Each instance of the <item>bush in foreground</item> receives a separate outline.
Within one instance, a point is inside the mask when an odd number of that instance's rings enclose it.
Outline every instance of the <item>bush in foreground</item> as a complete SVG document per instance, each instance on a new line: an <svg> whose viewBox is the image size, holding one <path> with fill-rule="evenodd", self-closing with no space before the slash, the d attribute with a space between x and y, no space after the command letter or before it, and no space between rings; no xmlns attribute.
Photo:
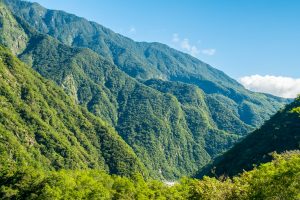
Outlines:
<svg viewBox="0 0 300 200"><path fill-rule="evenodd" d="M109 175L102 171L94 170L67 170L44 172L46 171L29 168L19 168L5 164L1 165L0 191L1 199L179 199L208 199L216 199L220 200L224 199L280 199L291 200L300 198L300 151L294 151L279 155L275 153L273 161L262 165L249 172L245 172L231 179L223 177L219 179L215 178L205 177L201 180L187 178L183 178L173 186L168 186L162 182L153 180L144 180L141 175L137 174L130 178L126 177L114 176Z"/></svg>

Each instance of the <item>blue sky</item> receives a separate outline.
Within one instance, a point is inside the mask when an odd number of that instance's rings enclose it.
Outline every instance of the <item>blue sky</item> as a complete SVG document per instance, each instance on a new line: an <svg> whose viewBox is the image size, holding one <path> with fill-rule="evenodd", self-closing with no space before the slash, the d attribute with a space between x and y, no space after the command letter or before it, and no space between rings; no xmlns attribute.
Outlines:
<svg viewBox="0 0 300 200"><path fill-rule="evenodd" d="M187 52L221 70L236 79L257 74L262 76L269 75L274 77L283 76L295 79L300 78L300 61L299 57L300 51L300 1L294 0L174 0L154 0L148 1L134 0L33 0L48 8L63 10L99 23L115 31L138 41L162 42L182 51Z"/></svg>

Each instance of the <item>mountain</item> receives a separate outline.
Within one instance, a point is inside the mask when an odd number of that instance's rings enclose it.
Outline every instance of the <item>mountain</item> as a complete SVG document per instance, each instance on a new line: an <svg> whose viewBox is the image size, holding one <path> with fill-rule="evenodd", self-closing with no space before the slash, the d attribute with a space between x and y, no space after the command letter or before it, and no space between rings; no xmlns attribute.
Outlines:
<svg viewBox="0 0 300 200"><path fill-rule="evenodd" d="M5 163L16 163L22 166L32 166L47 169L85 169L90 168L106 170L112 174L128 175L146 170L143 166L132 150L112 128L100 119L92 115L85 109L75 104L63 91L63 90L50 81L43 78L37 73L17 59L6 49L0 47L0 112L0 139L1 166Z"/></svg>
<svg viewBox="0 0 300 200"><path fill-rule="evenodd" d="M215 140L219 142L218 148L213 147L209 144L205 145L205 141L202 135L196 142L192 131L190 129L191 125L187 124L186 114L182 107L181 103L172 95L159 92L133 79L122 72L114 65L104 60L89 49L74 49L66 46L47 36L38 36L39 38L32 37L33 45L28 45L28 47L19 57L25 61L31 60L33 68L45 77L54 80L65 89L66 92L77 102L83 105L96 115L101 117L112 124L123 138L141 157L146 166L156 175L161 168L164 177L178 176L192 172L209 161L211 157L207 152L206 148L213 149L215 154L217 154L225 150L230 146L238 139L237 135L226 133L217 129L217 128L206 109L197 115L198 119L203 118L202 124L192 126L199 129L202 127L214 134ZM199 111L206 107L203 94L199 97L202 102L199 106L194 109ZM207 133L203 129L202 134Z"/></svg>
<svg viewBox="0 0 300 200"><path fill-rule="evenodd" d="M111 61L120 69L129 75L140 80L159 79L170 81L178 81L196 85L200 88L207 94L217 95L217 98L224 103L233 105L231 110L242 122L255 127L261 125L271 115L275 113L280 106L281 99L256 93L251 92L245 89L239 83L232 79L222 72L195 58L186 54L173 49L163 44L157 43L136 42L112 31L98 24L62 11L50 10L44 8L38 4L17 0L3 0L16 15L24 19L33 27L37 30L42 33L48 34L65 44L76 47L86 47L91 49L106 59Z"/></svg>
<svg viewBox="0 0 300 200"><path fill-rule="evenodd" d="M224 175L233 176L246 170L247 171L262 163L269 162L272 158L271 153L274 152L280 153L291 150L300 150L300 96L292 103L288 105L277 113L260 128L252 133L227 152L219 157L211 164L202 170L197 177L200 177L206 174L211 175L211 170L216 176Z"/></svg>
<svg viewBox="0 0 300 200"><path fill-rule="evenodd" d="M274 96L247 91L243 87L223 73L192 57L157 43L137 43L96 24L63 12L46 10L37 4L13 0L6 0L15 13L14 14L0 2L0 199L7 199L225 199L299 199L299 187L300 151L284 151L300 149L299 121L300 117L300 97L276 114L259 129L249 135L247 134L288 101ZM240 140L233 148L205 168L199 175L208 174L212 168L216 176L227 175L235 177L220 179L206 177L201 180L186 178L179 180L174 186L152 179L175 179L181 176L191 174L228 149ZM260 166L250 171L236 175L244 169L248 170L253 168L253 164ZM274 151L286 153L273 155L273 162L270 153ZM72 38L82 30L82 35ZM93 25L92 33L88 28ZM60 25L65 27L54 27Z"/></svg>
<svg viewBox="0 0 300 200"><path fill-rule="evenodd" d="M178 177L182 174L189 174L206 164L211 158L207 152L206 148L213 149L216 155L229 147L238 137L232 134L225 134L217 129L215 125L208 125L205 123L213 123L211 119L209 122L204 121L202 126L213 132L219 133L213 137L219 139L220 143L218 148L211 147L208 143L205 147L205 142L203 138L199 141L195 141L193 136L187 125L181 105L175 97L169 94L165 94L151 88L137 81L118 69L118 68L95 53L88 49L76 48L72 48L63 44L49 36L37 33L19 19L15 20L8 10L2 7L1 11L4 24L2 31L4 35L12 41L16 40L13 36L9 37L10 33L16 31L6 31L15 29L20 30L25 37L27 41L16 41L26 45L19 57L30 65L43 76L54 81L64 89L66 93L70 96L74 103L79 103L86 107L93 113L113 125L128 144L130 144L135 151L149 170L152 176L159 177ZM8 45L13 43L3 43L11 49L14 47ZM6 19L11 19L9 24ZM159 170L162 171L160 175Z"/></svg>
<svg viewBox="0 0 300 200"><path fill-rule="evenodd" d="M1 30L6 36L1 43L13 50L16 55L44 77L55 81L72 98L74 102L87 108L90 112L106 121L115 128L124 141L131 146L134 151L150 172L153 177L173 179L185 175L192 174L218 155L228 149L238 140L256 127L282 106L286 100L271 96L248 91L221 72L187 55L160 44L137 43L96 24L63 12L46 10L37 4L20 1L5 1L15 11L15 15L9 14L8 10L3 7L2 16L3 25ZM136 63L134 59L130 58L137 69L140 65L149 71L151 67L144 66L144 64L150 65L150 57L160 62L166 62L170 55L175 53L179 60L172 58L172 69L176 69L181 66L180 71L184 71L183 67L190 68L191 64L198 69L196 74L192 75L186 72L191 81L166 79L152 79L158 76L134 76L122 68L119 63L112 59L108 55L95 52L90 49L80 47L85 45L70 45L59 37L53 38L55 31L62 31L61 26L66 26L59 35L79 31L88 31L87 27L82 29L86 24L101 28L110 35L99 32L99 37L105 37L106 45L117 36L121 41L117 44L123 44L126 50L130 49L127 43L133 46L147 45L169 54L164 57L149 50L149 58L143 60L143 66ZM53 17L53 21L59 21L51 31L46 31L48 20ZM102 50L107 48L98 44L98 40L94 38L95 46ZM117 51L108 53L118 58L122 57ZM200 83L194 76L210 79ZM140 56L141 49L135 49L136 56ZM15 37L13 33L17 32L24 37ZM226 88L220 83L233 86ZM46 29L41 29L35 24L39 24ZM23 44L16 48L13 44Z"/></svg>

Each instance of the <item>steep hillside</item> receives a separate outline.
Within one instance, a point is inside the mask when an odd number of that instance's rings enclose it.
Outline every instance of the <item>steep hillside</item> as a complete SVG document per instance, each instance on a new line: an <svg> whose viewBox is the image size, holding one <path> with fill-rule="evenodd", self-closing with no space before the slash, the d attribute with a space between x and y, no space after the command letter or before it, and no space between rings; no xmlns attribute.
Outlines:
<svg viewBox="0 0 300 200"><path fill-rule="evenodd" d="M231 147L240 137L245 135L256 127L250 124L262 116L255 114L262 109L262 105L266 106L265 118L268 112L272 113L281 106L284 101L274 97L253 93L257 105L244 101L240 105L231 99L221 94L216 93L208 94L195 85L172 81L150 80L145 82L139 81L127 75L106 58L100 56L89 49L75 48L66 45L47 35L39 34L22 19L18 17L10 22L14 24L10 29L20 30L22 35L26 35L26 39L20 38L15 38L13 34L9 38L9 31L6 37L8 41L15 41L15 43L23 43L27 45L18 54L20 58L31 66L43 76L54 81L63 88L65 92L71 96L74 102L83 105L91 112L113 125L125 141L130 145L141 160L151 172L152 176L171 179L193 173L206 164L213 158ZM3 6L2 13L8 13L2 16L4 23L7 18L11 19L15 18ZM254 119L246 117L249 112L253 114ZM12 49L11 43L2 43ZM27 5L26 1L19 4Z"/></svg>
<svg viewBox="0 0 300 200"><path fill-rule="evenodd" d="M53 80L70 95L74 102L84 105L90 111L113 125L126 142L131 146L149 170L152 176L163 178L174 178L193 173L200 167L205 165L209 160L227 149L242 135L247 133L251 127L242 122L240 127L243 131L236 133L234 129L227 132L218 129L212 118L205 101L205 94L198 88L191 85L186 85L197 89L197 95L194 96L195 104L191 105L191 110L184 108L183 104L178 101L176 97L170 94L160 92L145 85L128 76L114 65L88 49L71 48L46 35L38 34L20 19L14 21L14 26L29 38L25 50L18 56L45 77ZM197 111L191 118L192 111ZM186 98L192 97L192 92ZM3 7L4 12L10 13ZM230 121L226 125L231 126Z"/></svg>
<svg viewBox="0 0 300 200"><path fill-rule="evenodd" d="M220 71L204 63L193 57L175 50L165 45L158 43L135 42L132 40L116 33L98 24L61 11L48 10L36 3L31 3L18 0L4 0L15 14L23 18L32 26L39 31L50 35L65 44L77 47L86 47L92 49L107 60L112 61L116 66L129 75L140 80L157 79L172 81L179 81L196 85L200 88L207 94L215 94L217 99L225 104L229 103L231 112L239 118L243 122L251 126L259 126L282 106L283 100L270 96L250 92L246 90L238 83Z"/></svg>
<svg viewBox="0 0 300 200"><path fill-rule="evenodd" d="M8 47L9 47L14 54L18 54L22 52L26 47L26 43L27 43L29 39L27 35L22 28L22 27L18 26L18 25L14 17L15 16L12 16L10 11L6 9L3 9L3 4L0 0L1 11L0 9L0 27L1 25L0 34L0 43Z"/></svg>
<svg viewBox="0 0 300 200"><path fill-rule="evenodd" d="M1 164L10 162L25 166L27 165L49 169L85 169L90 168L103 169L107 170L111 173L123 175L129 175L136 172L141 172L144 168L132 150L121 138L114 130L101 120L92 115L85 109L78 106L58 87L51 82L45 79L14 57L6 50L0 46L0 139Z"/></svg>
<svg viewBox="0 0 300 200"><path fill-rule="evenodd" d="M169 94L165 94L146 86L131 78L122 72L112 64L104 60L95 53L87 49L73 49L62 44L47 36L41 36L38 38L33 38L34 44L29 46L20 57L24 60L31 60L33 68L46 77L52 79L64 88L75 101L85 106L94 114L101 117L112 124L125 141L130 145L145 164L155 176L159 176L172 178L191 173L207 163L211 157L207 152L205 148L205 141L197 142L194 138L194 132L191 131L186 121L185 114L180 103L175 97ZM227 134L220 143L220 147L216 148L210 147L218 153L222 152L236 140L238 136ZM218 131L212 120L203 122L206 129ZM201 134L206 134L207 131L203 130ZM204 112L205 116L210 113ZM201 105L198 109L202 109Z"/></svg>
<svg viewBox="0 0 300 200"><path fill-rule="evenodd" d="M300 98L297 98L294 102L287 106L276 114L259 129L255 131L248 136L223 155L219 157L210 165L205 168L198 176L201 176L205 174L211 174L211 169L217 175L227 175L232 176L242 172L244 170L249 170L253 168L253 165L258 165L262 163L269 162L271 159L271 153L276 151L278 153L290 150L300 150Z"/></svg>

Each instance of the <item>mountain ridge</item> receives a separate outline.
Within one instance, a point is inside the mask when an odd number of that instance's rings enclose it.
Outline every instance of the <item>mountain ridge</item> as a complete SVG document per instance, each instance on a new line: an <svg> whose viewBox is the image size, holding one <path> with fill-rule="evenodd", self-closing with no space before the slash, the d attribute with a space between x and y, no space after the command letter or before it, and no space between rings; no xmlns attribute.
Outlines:
<svg viewBox="0 0 300 200"><path fill-rule="evenodd" d="M61 87L73 98L74 102L86 107L90 112L106 121L115 127L120 136L127 142L150 171L153 176L163 178L173 179L180 176L193 173L208 162L208 161L229 148L240 138L246 135L272 113L276 111L286 101L282 99L246 91L243 95L231 88L219 87L217 79L218 75L226 79L224 73L204 65L203 69L209 69L216 73L214 80L208 81L201 87L196 84L190 84L199 80L193 76L187 76L191 83L162 80L150 81L131 76L122 71L120 67L111 62L109 58L104 57L88 48L72 47L48 35L35 31L22 16L22 11L15 13L17 23L16 27L20 26L29 38L27 45L22 53L18 55L20 58L43 76L54 81ZM156 62L162 60L166 53L155 54L155 49L161 46L156 47L148 50L148 57ZM30 20L40 17L39 11L34 8L38 5L20 1L10 1L33 6L29 8L31 15ZM73 16L63 12L63 16L59 16L59 12L52 11L48 16L58 16L53 21L65 19L72 24ZM229 94L236 94L232 99L220 93L211 89L211 92L205 91L211 86ZM175 51L183 60L186 55ZM228 77L232 84L237 82ZM118 60L123 57L128 55L123 53ZM169 57L170 63L176 62ZM40 20L52 22L45 18ZM191 64L192 68L196 68L196 65ZM132 63L133 67L139 63ZM171 51L168 47L166 51ZM160 53L163 49L158 49Z"/></svg>
<svg viewBox="0 0 300 200"><path fill-rule="evenodd" d="M129 75L139 80L145 80L155 78L172 81L179 81L196 85L207 93L216 93L230 98L238 104L245 102L249 102L248 106L255 110L255 104L259 104L263 99L259 101L253 101L254 98L258 98L256 94L247 90L235 80L230 78L226 74L191 56L173 49L164 44L156 43L136 42L94 22L91 22L83 18L62 11L48 10L36 3L34 4L28 2L16 0L3 0L12 10L16 15L21 17L26 20L29 24L42 33L48 34L65 44L76 47L87 47L111 61L123 71ZM260 126L269 116L278 110L274 108L272 113L260 112L261 118L253 118L249 125ZM238 112L243 112L243 107L237 107ZM252 114L248 112L246 114L250 119Z"/></svg>

